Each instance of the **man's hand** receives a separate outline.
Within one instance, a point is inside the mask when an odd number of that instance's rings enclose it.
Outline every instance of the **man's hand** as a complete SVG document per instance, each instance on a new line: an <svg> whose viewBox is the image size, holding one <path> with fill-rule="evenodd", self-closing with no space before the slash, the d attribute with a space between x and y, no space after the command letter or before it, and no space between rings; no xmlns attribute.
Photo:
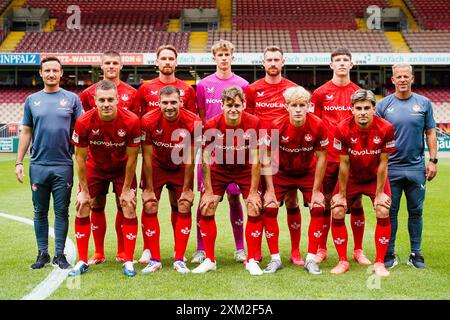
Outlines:
<svg viewBox="0 0 450 320"><path fill-rule="evenodd" d="M134 209L136 208L136 202L137 204L135 191L131 189L126 189L128 190L123 190L120 197L120 203L122 208L126 207L130 207Z"/></svg>
<svg viewBox="0 0 450 320"><path fill-rule="evenodd" d="M383 193L378 193L380 194L377 194L374 200L374 208L376 209L377 206L382 206L388 209L390 208L391 204L391 200L389 196L387 194Z"/></svg>
<svg viewBox="0 0 450 320"><path fill-rule="evenodd" d="M187 202L185 205L189 207L191 207L193 204L194 198L194 194L192 190L193 189L188 189L182 192L180 197L178 200L178 205L181 206L183 205L183 202Z"/></svg>
<svg viewBox="0 0 450 320"><path fill-rule="evenodd" d="M23 179L25 175L25 170L23 164L18 164L17 166L16 164L15 171L17 180L21 183L23 183Z"/></svg>
<svg viewBox="0 0 450 320"><path fill-rule="evenodd" d="M92 200L88 192L84 191L82 191L77 194L76 207L76 211L79 212L83 210L84 211L85 210L90 211L92 203ZM86 215L89 216L89 215L90 214Z"/></svg>
<svg viewBox="0 0 450 320"><path fill-rule="evenodd" d="M257 192L250 192L248 196L246 200L245 200L247 204L252 204L257 211L257 212L261 212L262 208L262 202L260 194Z"/></svg>
<svg viewBox="0 0 450 320"><path fill-rule="evenodd" d="M437 172L437 168L436 164L430 161L429 161L427 166L426 169L426 177L428 181L430 181L436 176Z"/></svg>
<svg viewBox="0 0 450 320"><path fill-rule="evenodd" d="M143 206L146 212L156 212L158 207L158 201L154 192L149 190L150 189L144 189L142 195Z"/></svg>
<svg viewBox="0 0 450 320"><path fill-rule="evenodd" d="M206 193L206 192L201 196L200 207L201 211L206 210L206 215L209 215L214 214L216 207L216 196L212 193Z"/></svg>
<svg viewBox="0 0 450 320"><path fill-rule="evenodd" d="M320 207L325 208L325 198L322 192L318 191L313 191L312 193L310 205L309 204L310 209L314 208L315 207Z"/></svg>
<svg viewBox="0 0 450 320"><path fill-rule="evenodd" d="M335 208L339 206L340 206L344 207L344 211L347 211L347 203L346 198L343 194L339 193L338 193L334 195L331 200L331 209Z"/></svg>
<svg viewBox="0 0 450 320"><path fill-rule="evenodd" d="M264 197L263 207L265 208L269 207L270 204L275 205L270 207L274 208L278 208L279 206L275 193L273 191L271 192L265 192Z"/></svg>

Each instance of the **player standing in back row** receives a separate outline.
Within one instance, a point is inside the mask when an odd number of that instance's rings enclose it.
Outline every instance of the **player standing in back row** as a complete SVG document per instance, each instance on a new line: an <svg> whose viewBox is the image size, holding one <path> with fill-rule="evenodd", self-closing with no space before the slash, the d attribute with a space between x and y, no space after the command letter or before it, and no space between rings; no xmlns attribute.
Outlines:
<svg viewBox="0 0 450 320"><path fill-rule="evenodd" d="M233 73L231 69L231 64L234 58L234 47L232 43L226 40L221 40L212 45L211 50L216 66L216 72L202 79L197 85L197 103L200 116L204 122L223 112L221 107L222 105L222 93L226 87L237 86L241 88L245 91L249 83L244 79ZM241 191L236 184L231 184L226 191L230 209L230 221L232 226L235 243L235 261L242 262L246 260L244 245L243 210L240 200ZM205 258L204 245L200 233L199 223L200 219L200 208L197 209L197 250L193 255L192 263L201 263ZM201 175L201 168L199 164L198 169L198 188L201 193L204 188Z"/></svg>
<svg viewBox="0 0 450 320"><path fill-rule="evenodd" d="M331 58L330 67L333 71L333 78L314 91L311 100L311 108L318 117L322 119L329 135L329 140L332 144L337 125L345 119L352 116L351 95L361 88L350 80L350 71L353 67L351 51L344 47L340 47L331 52ZM316 256L316 262L319 263L327 258L327 240L330 227L331 218L330 201L338 179L339 167L339 155L337 151L330 147L327 157L328 157L328 162L323 184L323 191L325 199L324 228L320 246ZM351 225L354 237L354 258L359 264L368 265L371 263L363 253L362 244L364 232L365 218L360 198L355 200L350 208L351 218Z"/></svg>

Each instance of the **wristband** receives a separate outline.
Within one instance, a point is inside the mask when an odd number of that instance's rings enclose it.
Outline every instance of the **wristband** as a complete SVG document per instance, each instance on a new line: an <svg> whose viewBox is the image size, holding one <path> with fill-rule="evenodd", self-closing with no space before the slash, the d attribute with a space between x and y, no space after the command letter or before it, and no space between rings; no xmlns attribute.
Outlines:
<svg viewBox="0 0 450 320"><path fill-rule="evenodd" d="M18 165L22 165L23 167L23 163L22 162L18 162L14 165L17 167Z"/></svg>
<svg viewBox="0 0 450 320"><path fill-rule="evenodd" d="M430 158L429 161L435 164L439 163L438 162L438 159L436 158Z"/></svg>

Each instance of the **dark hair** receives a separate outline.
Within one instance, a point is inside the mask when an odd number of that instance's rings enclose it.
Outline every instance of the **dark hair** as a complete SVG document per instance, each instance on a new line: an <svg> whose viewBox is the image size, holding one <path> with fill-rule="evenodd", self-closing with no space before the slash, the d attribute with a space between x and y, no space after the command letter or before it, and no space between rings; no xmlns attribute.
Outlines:
<svg viewBox="0 0 450 320"><path fill-rule="evenodd" d="M116 84L113 81L109 80L100 80L96 85L95 93L96 91L96 94L98 90L109 90L114 89L117 93L117 88Z"/></svg>
<svg viewBox="0 0 450 320"><path fill-rule="evenodd" d="M52 61L55 61L59 63L61 70L63 69L62 66L61 62L60 61L57 57L52 56L48 56L48 57L43 58L41 62L40 63L40 70L42 70L42 67L44 63Z"/></svg>
<svg viewBox="0 0 450 320"><path fill-rule="evenodd" d="M352 59L352 55L349 49L345 47L337 47L336 50L335 48L331 54L331 62L335 56L341 55L345 55Z"/></svg>
<svg viewBox="0 0 450 320"><path fill-rule="evenodd" d="M242 102L245 102L245 96L243 91L241 87L236 86L232 86L232 87L225 88L222 94L221 99L222 97L222 102L226 102L228 100L235 100L237 96L238 97L240 98Z"/></svg>
<svg viewBox="0 0 450 320"><path fill-rule="evenodd" d="M353 93L352 97L351 95L351 99L352 107L356 102L363 101L369 101L372 105L374 108L376 104L376 98L373 92L369 90L361 89L360 89Z"/></svg>
<svg viewBox="0 0 450 320"><path fill-rule="evenodd" d="M156 57L159 58L160 52L164 50L168 50L172 51L175 55L176 58L178 55L176 48L172 45L163 45L159 47L158 48L156 52Z"/></svg>
<svg viewBox="0 0 450 320"><path fill-rule="evenodd" d="M161 97L163 95L170 95L174 93L177 93L179 100L181 96L181 94L180 89L174 86L169 85L171 86L166 86L161 89L160 89L159 93L159 97Z"/></svg>

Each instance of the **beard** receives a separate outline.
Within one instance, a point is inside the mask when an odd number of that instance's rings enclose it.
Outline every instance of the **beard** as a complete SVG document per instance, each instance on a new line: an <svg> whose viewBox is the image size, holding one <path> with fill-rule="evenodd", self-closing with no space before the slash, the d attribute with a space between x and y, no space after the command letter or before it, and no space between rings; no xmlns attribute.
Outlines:
<svg viewBox="0 0 450 320"><path fill-rule="evenodd" d="M166 75L170 75L174 73L174 69L171 67L164 67L160 69L160 71L162 74L168 76Z"/></svg>

